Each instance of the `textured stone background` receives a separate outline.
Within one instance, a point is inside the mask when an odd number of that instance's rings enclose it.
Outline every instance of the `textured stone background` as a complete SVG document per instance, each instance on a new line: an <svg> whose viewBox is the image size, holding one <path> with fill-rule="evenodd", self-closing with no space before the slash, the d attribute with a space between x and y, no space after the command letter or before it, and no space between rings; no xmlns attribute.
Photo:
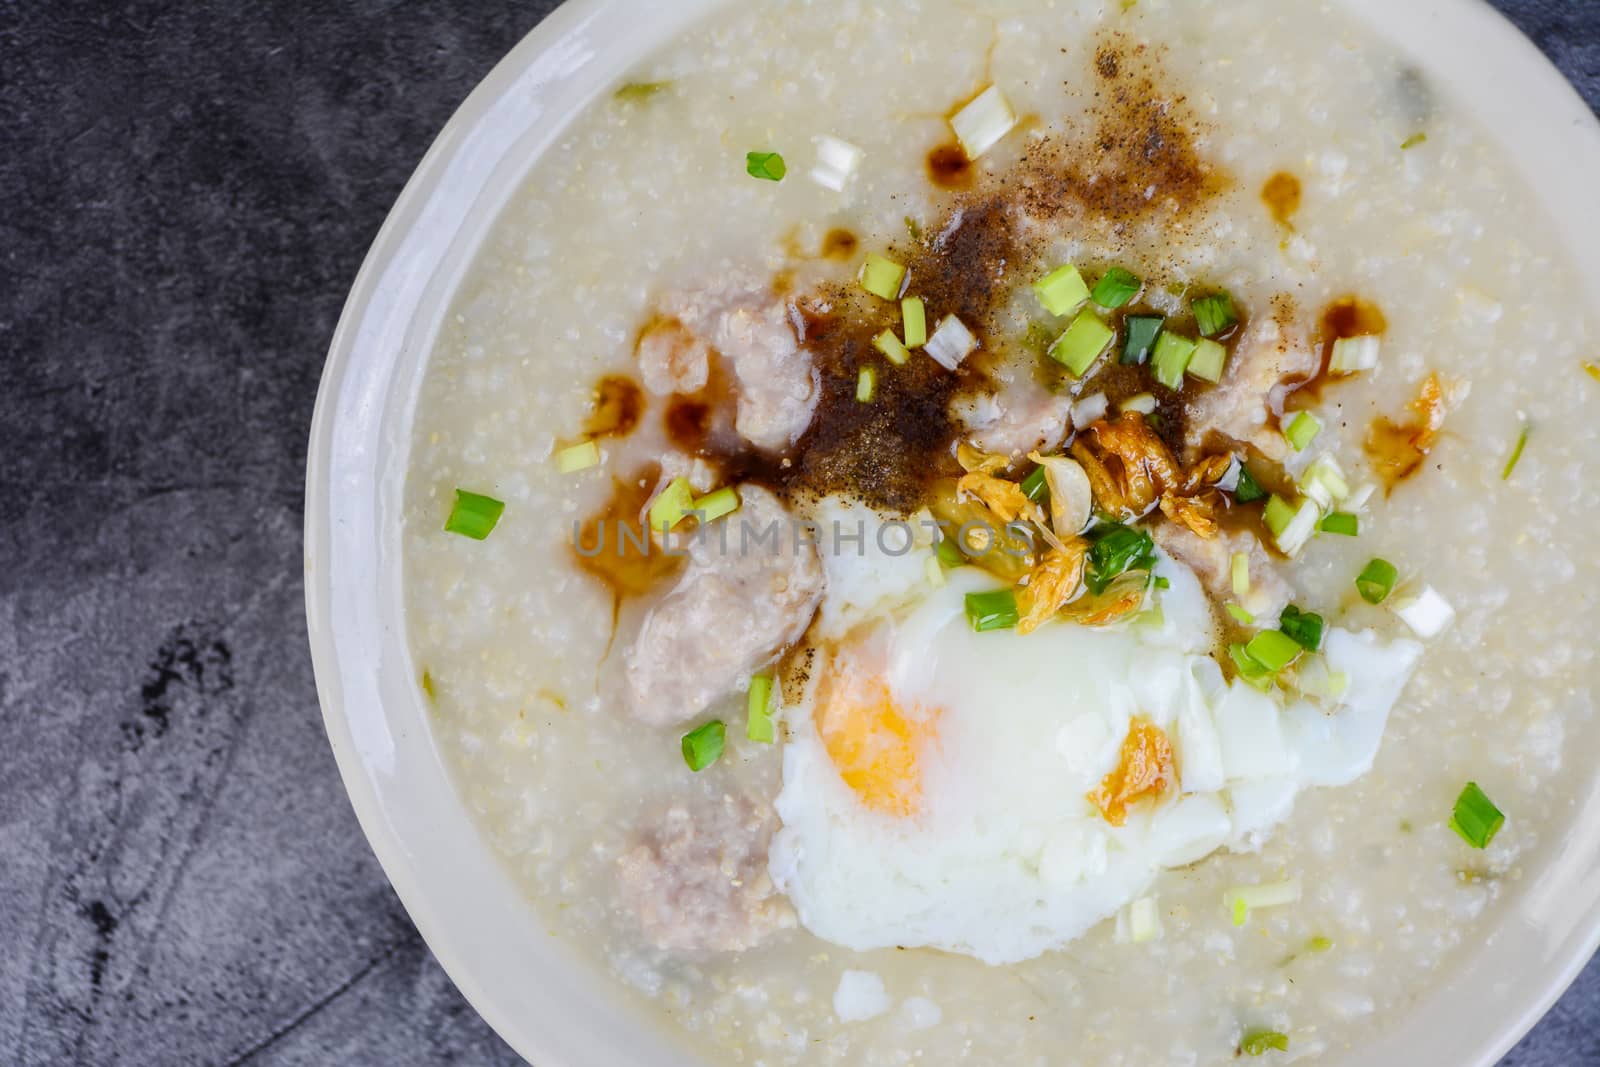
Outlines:
<svg viewBox="0 0 1600 1067"><path fill-rule="evenodd" d="M392 894L345 801L319 719L303 628L300 547L304 450L319 369L346 290L385 213L434 133L481 76L553 5L546 0L157 2L153 0L0 0L0 572L0 1065L515 1064L438 968ZM1600 0L1498 0L1599 106ZM1600 1063L1600 965L1594 966L1508 1062L1519 1067Z"/></svg>

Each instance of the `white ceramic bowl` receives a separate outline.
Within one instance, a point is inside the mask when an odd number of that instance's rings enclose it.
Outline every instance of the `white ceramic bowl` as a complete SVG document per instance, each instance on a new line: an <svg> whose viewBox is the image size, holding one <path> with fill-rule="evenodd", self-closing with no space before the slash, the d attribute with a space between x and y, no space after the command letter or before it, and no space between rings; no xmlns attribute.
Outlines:
<svg viewBox="0 0 1600 1067"><path fill-rule="evenodd" d="M451 783L419 696L401 617L400 514L413 413L427 358L451 297L491 224L520 181L577 111L641 59L724 0L569 0L515 48L466 101L439 136L396 204L363 265L334 337L317 400L307 468L305 573L308 623L318 688L328 733L355 811L400 898L436 956L472 1004L519 1053L540 1067L669 1066L694 1062L668 1037L625 1011L604 977L590 972L548 930L480 837ZM1377 1034L1349 1063L1487 1065L1497 1060L1554 1001L1600 942L1600 783L1574 801L1572 829L1524 864L1530 873L1493 914L1498 924L1393 1030ZM1588 280L1588 300L1600 310L1600 215L1594 211L1593 182L1600 169L1600 129L1587 107L1533 46L1480 0L1340 0L1345 7L1407 53L1500 139L1542 201L1525 207L1557 214L1574 264Z"/></svg>

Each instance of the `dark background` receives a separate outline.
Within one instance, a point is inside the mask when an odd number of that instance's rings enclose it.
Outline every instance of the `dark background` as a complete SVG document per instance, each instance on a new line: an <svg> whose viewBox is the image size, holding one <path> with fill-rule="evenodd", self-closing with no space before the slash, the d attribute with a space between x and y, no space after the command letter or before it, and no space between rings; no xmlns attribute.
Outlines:
<svg viewBox="0 0 1600 1067"><path fill-rule="evenodd" d="M260 0L214 3L0 0L0 675L0 1065L516 1064L440 971L390 890L347 804L321 726L303 627L301 542L304 453L317 379L344 296L387 210L437 130L480 78L554 4L543 0ZM1497 0L1599 107L1600 0ZM1513 1067L1600 1064L1600 964L1594 966L1510 1059Z"/></svg>

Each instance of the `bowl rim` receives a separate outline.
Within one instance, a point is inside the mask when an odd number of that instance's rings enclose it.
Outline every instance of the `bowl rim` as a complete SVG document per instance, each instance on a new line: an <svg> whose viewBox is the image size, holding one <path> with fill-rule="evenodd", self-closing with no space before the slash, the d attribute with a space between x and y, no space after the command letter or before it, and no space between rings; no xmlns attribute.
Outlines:
<svg viewBox="0 0 1600 1067"><path fill-rule="evenodd" d="M409 417L398 435L387 418L397 387L389 361L425 360L432 333L418 340L410 298L437 279L450 250L471 260L450 225L473 211L491 217L565 124L604 86L683 27L729 0L684 0L668 15L650 0L566 0L531 30L482 80L442 128L397 199L362 263L332 338L319 386L308 447L304 526L306 615L319 704L344 785L366 838L420 934L467 1000L518 1054L542 1067L581 1067L631 1061L644 1050L659 1065L698 1062L668 1047L680 1041L627 1009L609 982L596 982L572 954L553 944L541 959L562 973L535 997L498 988L484 957L503 945L502 931L464 931L432 849L466 825L472 838L457 857L488 882L489 906L523 910L505 919L528 937L539 924L485 843L475 838L462 801L429 736L410 741L406 728L427 728L417 695L402 714L391 681L412 677L403 625L382 615L385 554L383 521L396 515L379 482L409 450ZM1498 132L1525 181L1548 203L1583 204L1584 176L1600 172L1600 123L1575 89L1522 33L1484 0L1419 0L1393 35L1393 0L1340 0L1340 5L1414 55L1410 26L1431 27L1437 48L1461 51L1444 82L1459 94L1473 91L1488 63L1501 81L1525 87L1497 104L1478 91L1466 116ZM1459 973L1482 971L1488 952L1519 934L1542 943L1536 974L1508 972L1495 981L1454 979L1427 987L1411 1010L1358 1056L1363 1063L1411 1063L1425 1046L1406 1034L1409 1024L1469 985L1502 1013L1437 1009L1431 1027L1451 1034L1460 1064L1491 1066L1545 1015L1600 945L1600 831L1580 837L1574 826L1560 851L1518 899L1526 901L1543 882L1558 889L1535 910L1507 905L1477 953L1451 957ZM542 146L523 159L490 129L496 107L539 107ZM1586 276L1589 305L1600 310L1600 220L1561 241ZM418 770L440 778L459 811L397 812L397 798ZM1567 168L1540 171L1517 146L1544 145L1565 130ZM1599 775L1580 805L1600 811ZM500 202L484 202L484 192L498 180ZM436 212L442 196L452 199L456 212ZM421 744L419 759L403 765L410 746ZM430 835L419 839L418 818L426 818ZM481 183L452 191L450 181Z"/></svg>

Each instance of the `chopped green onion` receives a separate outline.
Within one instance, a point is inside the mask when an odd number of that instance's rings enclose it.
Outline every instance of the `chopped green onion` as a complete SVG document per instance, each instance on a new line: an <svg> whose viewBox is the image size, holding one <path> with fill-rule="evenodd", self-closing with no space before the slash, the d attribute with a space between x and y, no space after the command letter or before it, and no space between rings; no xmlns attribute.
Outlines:
<svg viewBox="0 0 1600 1067"><path fill-rule="evenodd" d="M647 100L671 87L672 81L660 81L658 82L634 82L625 84L617 89L613 95L616 100L631 103L639 103Z"/></svg>
<svg viewBox="0 0 1600 1067"><path fill-rule="evenodd" d="M996 86L991 85L948 120L953 132L970 160L976 160L1014 128L1018 120L1007 100Z"/></svg>
<svg viewBox="0 0 1600 1067"><path fill-rule="evenodd" d="M1524 424L1513 449L1502 471L1502 481L1508 481L1522 456L1529 438L1531 430L1530 425Z"/></svg>
<svg viewBox="0 0 1600 1067"><path fill-rule="evenodd" d="M455 533L479 541L486 539L496 526L506 505L501 501L491 497L456 488L454 502L444 528L446 532Z"/></svg>
<svg viewBox="0 0 1600 1067"><path fill-rule="evenodd" d="M1333 512L1326 516L1320 524L1320 531L1327 533L1353 537L1359 535L1359 520L1356 515L1348 512Z"/></svg>
<svg viewBox="0 0 1600 1067"><path fill-rule="evenodd" d="M758 179L779 182L786 176L786 164L781 154L774 152L748 152L747 157L747 174Z"/></svg>
<svg viewBox="0 0 1600 1067"><path fill-rule="evenodd" d="M1063 316L1077 309L1090 297L1090 292L1080 273L1075 266L1069 264L1058 268L1033 284L1034 291L1042 307L1051 315Z"/></svg>
<svg viewBox="0 0 1600 1067"><path fill-rule="evenodd" d="M1268 690L1272 687L1274 673L1250 655L1246 646L1241 643L1230 644L1229 653L1241 679L1259 689ZM1235 924L1242 925L1242 918Z"/></svg>
<svg viewBox="0 0 1600 1067"><path fill-rule="evenodd" d="M1155 897L1143 897L1131 903L1128 914L1129 939L1136 944L1146 943L1158 938L1161 933L1161 926Z"/></svg>
<svg viewBox="0 0 1600 1067"><path fill-rule="evenodd" d="M1292 604L1285 606L1280 616L1279 630L1308 652L1315 652L1320 648L1324 627L1324 618L1317 614L1303 611Z"/></svg>
<svg viewBox="0 0 1600 1067"><path fill-rule="evenodd" d="M925 304L921 297L907 297L901 302L905 348L912 349L920 347L926 343L928 337Z"/></svg>
<svg viewBox="0 0 1600 1067"><path fill-rule="evenodd" d="M1111 267L1097 282L1092 293L1092 298L1097 305L1108 310L1120 308L1136 296L1142 287L1142 283L1138 277L1121 267Z"/></svg>
<svg viewBox="0 0 1600 1067"><path fill-rule="evenodd" d="M1244 647L1244 651L1250 658L1270 672L1275 673L1289 666L1301 655L1302 645L1283 631L1269 631L1258 632Z"/></svg>
<svg viewBox="0 0 1600 1067"><path fill-rule="evenodd" d="M1391 593L1396 583L1398 576L1397 568L1391 563L1381 558L1375 558L1369 562L1356 579L1355 583L1358 591L1364 600L1375 605L1383 603Z"/></svg>
<svg viewBox="0 0 1600 1067"><path fill-rule="evenodd" d="M1170 579L1161 575L1154 575L1151 583L1152 587L1158 590L1166 590L1170 588Z"/></svg>
<svg viewBox="0 0 1600 1067"><path fill-rule="evenodd" d="M1205 337L1217 336L1236 324L1238 320L1231 298L1227 293L1218 293L1193 301L1192 307L1200 334Z"/></svg>
<svg viewBox="0 0 1600 1067"><path fill-rule="evenodd" d="M1013 590L1008 589L988 592L966 594L965 600L965 612L974 631L979 632L1014 628L1019 620L1019 614Z"/></svg>
<svg viewBox="0 0 1600 1067"><path fill-rule="evenodd" d="M954 371L966 357L978 348L978 341L962 321L952 313L943 318L923 348L924 352L947 370Z"/></svg>
<svg viewBox="0 0 1600 1067"><path fill-rule="evenodd" d="M953 568L967 564L967 558L958 545L955 537L951 535L944 535L935 545L935 554L939 562L945 566Z"/></svg>
<svg viewBox="0 0 1600 1067"><path fill-rule="evenodd" d="M1118 406L1122 412L1133 412L1144 415L1150 415L1158 409L1158 400L1151 393L1141 393L1122 401Z"/></svg>
<svg viewBox="0 0 1600 1067"><path fill-rule="evenodd" d="M1410 136L1400 144L1401 150L1408 150L1427 141L1427 136L1425 132L1419 132Z"/></svg>
<svg viewBox="0 0 1600 1067"><path fill-rule="evenodd" d="M1099 595L1118 577L1130 571L1149 570L1155 565L1154 541L1147 532L1115 522L1102 524L1092 529L1087 536L1092 540L1086 559L1084 581L1090 592Z"/></svg>
<svg viewBox="0 0 1600 1067"><path fill-rule="evenodd" d="M683 736L681 746L684 759L690 770L698 773L715 762L723 753L725 742L725 725L719 720L712 720Z"/></svg>
<svg viewBox="0 0 1600 1067"><path fill-rule="evenodd" d="M903 365L909 361L910 353L891 329L886 329L873 340L874 347L891 363L897 365Z"/></svg>
<svg viewBox="0 0 1600 1067"><path fill-rule="evenodd" d="M859 368L856 392L856 401L864 403L869 403L876 397L877 373L875 368L869 365Z"/></svg>
<svg viewBox="0 0 1600 1067"><path fill-rule="evenodd" d="M1151 359L1151 371L1158 382L1173 390L1181 389L1185 373L1196 346L1195 341L1170 332L1162 332L1155 343Z"/></svg>
<svg viewBox="0 0 1600 1067"><path fill-rule="evenodd" d="M1285 438L1296 451L1304 451L1320 433L1322 428L1321 422L1308 412L1302 411L1296 415L1284 431Z"/></svg>
<svg viewBox="0 0 1600 1067"><path fill-rule="evenodd" d="M1231 907L1231 918L1232 924L1236 927L1240 927L1244 926L1248 918L1248 907L1243 900L1235 899Z"/></svg>
<svg viewBox="0 0 1600 1067"><path fill-rule="evenodd" d="M1242 597L1249 594L1251 586L1250 578L1249 555L1245 552L1235 552L1231 558L1231 584L1234 595Z"/></svg>
<svg viewBox="0 0 1600 1067"><path fill-rule="evenodd" d="M1047 499L1049 492L1046 477L1046 469L1042 466L1037 466L1028 476L1021 481L1020 488L1025 496L1034 503L1042 503Z"/></svg>
<svg viewBox="0 0 1600 1067"><path fill-rule="evenodd" d="M663 532L672 529L693 510L694 504L692 487L686 478L679 477L674 479L663 489L650 506L648 514L652 531Z"/></svg>
<svg viewBox="0 0 1600 1067"><path fill-rule="evenodd" d="M563 474L573 473L598 466L601 460L599 447L595 441L587 440L558 451L555 455L558 471Z"/></svg>
<svg viewBox="0 0 1600 1067"><path fill-rule="evenodd" d="M1304 495L1315 501L1321 509L1328 510L1350 496L1350 489L1342 469L1332 454L1324 454L1316 459L1303 473L1299 481L1299 487Z"/></svg>
<svg viewBox="0 0 1600 1067"><path fill-rule="evenodd" d="M1242 625L1247 626L1252 625L1255 621L1255 617L1241 606L1235 603L1229 602L1224 606L1232 618Z"/></svg>
<svg viewBox="0 0 1600 1067"><path fill-rule="evenodd" d="M943 567L939 558L935 555L926 558L925 565L925 576L930 586L937 589L943 587L946 583Z"/></svg>
<svg viewBox="0 0 1600 1067"><path fill-rule="evenodd" d="M1237 483L1234 494L1234 498L1237 503L1250 503L1265 498L1267 493L1250 473L1249 469L1241 462L1239 466Z"/></svg>
<svg viewBox="0 0 1600 1067"><path fill-rule="evenodd" d="M842 191L858 168L865 155L864 149L830 135L822 135L814 138L817 150L817 161L810 172L810 177L815 183L835 192Z"/></svg>
<svg viewBox="0 0 1600 1067"><path fill-rule="evenodd" d="M1123 319L1126 334L1120 362L1124 365L1142 365L1149 359L1164 325L1164 320L1161 316L1131 315Z"/></svg>
<svg viewBox="0 0 1600 1067"><path fill-rule="evenodd" d="M1115 337L1115 331L1090 311L1083 311L1048 351L1051 358L1064 366L1075 376L1081 377L1106 349Z"/></svg>
<svg viewBox="0 0 1600 1067"><path fill-rule="evenodd" d="M1272 494L1269 498L1264 513L1264 522L1276 540L1286 530L1297 512L1293 504L1276 494Z"/></svg>
<svg viewBox="0 0 1600 1067"><path fill-rule="evenodd" d="M421 675L420 682L423 691L430 701L436 700L437 696L436 687L430 671L424 670Z"/></svg>
<svg viewBox="0 0 1600 1067"><path fill-rule="evenodd" d="M1328 952L1334 947L1334 942L1325 936L1317 935L1310 939L1307 946L1309 950L1314 953L1321 954Z"/></svg>
<svg viewBox="0 0 1600 1067"><path fill-rule="evenodd" d="M773 743L775 739L775 728L772 716L773 676L766 674L758 674L751 677L747 699L747 736L749 740L760 743Z"/></svg>
<svg viewBox="0 0 1600 1067"><path fill-rule="evenodd" d="M876 253L867 253L859 274L859 282L866 291L885 300L895 300L899 298L906 279L907 270L904 266Z"/></svg>
<svg viewBox="0 0 1600 1067"><path fill-rule="evenodd" d="M1280 550L1290 556L1297 554L1315 533L1320 514L1316 502L1306 499L1297 506L1274 494L1269 499L1265 510L1264 519Z"/></svg>
<svg viewBox="0 0 1600 1067"><path fill-rule="evenodd" d="M1208 338L1202 338L1197 342L1187 368L1187 374L1213 384L1219 383L1223 375L1228 355L1227 349L1220 343Z"/></svg>
<svg viewBox="0 0 1600 1067"><path fill-rule="evenodd" d="M1360 335L1336 340L1332 349L1329 365L1330 373L1343 376L1374 369L1378 366L1381 349L1380 339L1374 335Z"/></svg>
<svg viewBox="0 0 1600 1067"><path fill-rule="evenodd" d="M1392 605L1391 610L1419 636L1425 638L1435 637L1449 626L1455 615L1453 607L1432 586L1426 586L1419 591Z"/></svg>
<svg viewBox="0 0 1600 1067"><path fill-rule="evenodd" d="M741 505L741 499L735 487L724 487L694 501L692 510L700 514L702 522L710 523L738 510Z"/></svg>
<svg viewBox="0 0 1600 1067"><path fill-rule="evenodd" d="M1261 1056L1271 1050L1287 1051L1289 1047L1289 1037L1281 1032L1260 1030L1248 1033L1241 1042L1240 1051L1249 1056Z"/></svg>
<svg viewBox="0 0 1600 1067"><path fill-rule="evenodd" d="M1449 826L1473 848L1481 850L1488 846L1505 822L1505 816L1476 783L1469 781L1456 801Z"/></svg>
<svg viewBox="0 0 1600 1067"><path fill-rule="evenodd" d="M1236 925L1243 925L1237 922L1238 907L1241 902L1248 911L1286 905L1298 902L1303 894L1300 879L1291 878L1283 881L1250 886L1236 886L1225 890L1223 897L1224 904L1236 918Z"/></svg>

